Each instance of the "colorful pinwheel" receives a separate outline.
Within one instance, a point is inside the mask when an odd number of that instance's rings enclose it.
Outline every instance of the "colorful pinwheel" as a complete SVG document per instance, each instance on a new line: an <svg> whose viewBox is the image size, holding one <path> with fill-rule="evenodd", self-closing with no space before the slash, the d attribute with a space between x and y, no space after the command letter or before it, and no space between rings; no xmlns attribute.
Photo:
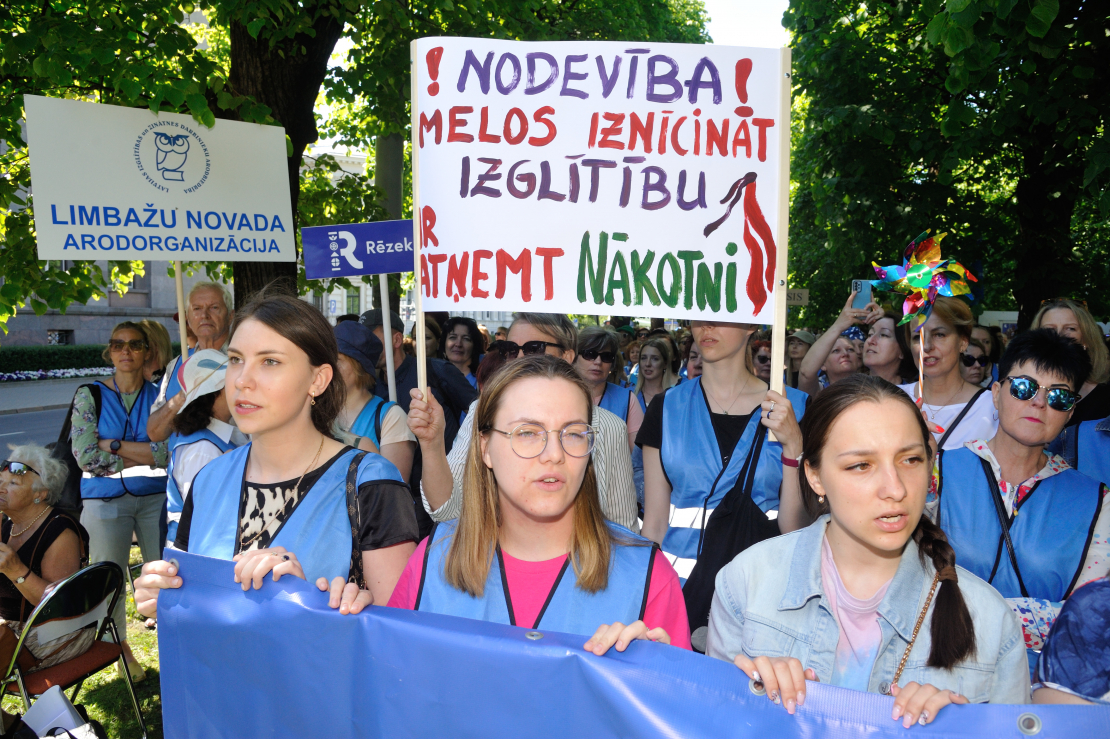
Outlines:
<svg viewBox="0 0 1110 739"><path fill-rule="evenodd" d="M912 321L911 327L916 333L927 319L937 296L948 296L967 295L972 299L970 286L967 281L977 281L974 275L958 262L941 258L940 243L946 234L931 236L926 230L908 244L904 252L903 266L880 267L877 263L873 264L880 279L870 282L875 289L904 295L903 317L899 325Z"/></svg>

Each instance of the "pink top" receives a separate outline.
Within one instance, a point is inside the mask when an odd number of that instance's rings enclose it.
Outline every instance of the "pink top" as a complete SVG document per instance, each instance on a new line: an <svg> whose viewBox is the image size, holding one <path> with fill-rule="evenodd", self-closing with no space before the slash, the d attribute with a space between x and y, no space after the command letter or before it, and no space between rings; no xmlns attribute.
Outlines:
<svg viewBox="0 0 1110 739"><path fill-rule="evenodd" d="M648 628L662 627L670 637L672 645L691 650L688 619L683 595L677 574L662 552L657 551L653 565L647 603L643 619ZM535 562L520 560L503 552L507 584L517 624L530 626L534 624L566 559L566 555L550 560ZM426 537L411 555L387 605L391 607L414 610L423 568L424 554L428 541Z"/></svg>
<svg viewBox="0 0 1110 739"><path fill-rule="evenodd" d="M884 584L871 597L864 599L857 598L848 592L840 577L827 539L823 537L821 569L823 590L839 626L839 633L831 684L866 692L869 686L872 669L881 644L881 630L878 620L878 609L889 587L891 580Z"/></svg>

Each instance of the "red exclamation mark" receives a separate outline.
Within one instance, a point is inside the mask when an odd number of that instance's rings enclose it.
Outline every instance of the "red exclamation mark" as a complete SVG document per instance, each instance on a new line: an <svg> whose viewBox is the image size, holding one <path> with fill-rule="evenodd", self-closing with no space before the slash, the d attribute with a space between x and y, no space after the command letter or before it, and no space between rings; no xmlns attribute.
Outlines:
<svg viewBox="0 0 1110 739"><path fill-rule="evenodd" d="M744 58L737 61L735 68L735 88L740 102L746 104L748 101L747 82L753 67L753 61L749 58ZM753 115L753 110L750 106L744 105L736 109L736 114L742 117L747 117Z"/></svg>
<svg viewBox="0 0 1110 739"><path fill-rule="evenodd" d="M435 47L428 51L426 55L426 60L429 76L433 81L428 85L427 90L430 96L434 96L438 94L439 88L439 84L437 80L439 72L439 65L444 51L443 47ZM750 70L750 60L749 62L749 72Z"/></svg>

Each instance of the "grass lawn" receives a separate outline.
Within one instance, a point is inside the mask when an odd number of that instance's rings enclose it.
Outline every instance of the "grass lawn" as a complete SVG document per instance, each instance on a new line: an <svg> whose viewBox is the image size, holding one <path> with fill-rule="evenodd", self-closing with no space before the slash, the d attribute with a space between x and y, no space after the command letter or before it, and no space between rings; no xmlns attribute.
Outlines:
<svg viewBox="0 0 1110 739"><path fill-rule="evenodd" d="M90 717L102 723L109 736L121 739L139 739L142 735L133 711L125 680L118 674L118 668L114 665L89 678L84 684L76 702L85 706ZM137 614L128 587L127 592L127 639L135 656L145 667L147 678L134 687L150 739L159 739L163 736L160 691L157 631L145 629L144 620ZM6 696L3 700L4 711L23 714L22 700ZM138 546L131 549L131 562L135 564L141 562Z"/></svg>

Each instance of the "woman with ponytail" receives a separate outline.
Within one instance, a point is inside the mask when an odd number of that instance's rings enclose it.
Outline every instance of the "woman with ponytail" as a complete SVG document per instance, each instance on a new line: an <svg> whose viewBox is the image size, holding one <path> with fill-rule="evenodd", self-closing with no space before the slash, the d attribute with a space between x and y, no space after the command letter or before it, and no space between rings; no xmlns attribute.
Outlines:
<svg viewBox="0 0 1110 739"><path fill-rule="evenodd" d="M1030 689L1021 629L1013 612L995 590L956 563L956 557L942 530L923 515L931 472L930 433L910 397L882 378L856 375L827 388L809 405L802 421L804 474L800 475L801 500L816 522L805 528L750 547L719 572L710 616L707 655L730 661L765 686L768 698L792 712L805 701L806 679L896 697L891 717L906 726L931 723L940 709L951 703L1027 703Z"/></svg>

